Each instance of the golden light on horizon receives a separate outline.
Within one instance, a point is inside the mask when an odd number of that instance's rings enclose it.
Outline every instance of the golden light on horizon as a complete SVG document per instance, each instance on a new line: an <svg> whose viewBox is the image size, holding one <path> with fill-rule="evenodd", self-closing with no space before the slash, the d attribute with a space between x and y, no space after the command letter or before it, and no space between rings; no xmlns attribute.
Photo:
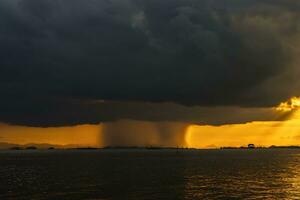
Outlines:
<svg viewBox="0 0 300 200"><path fill-rule="evenodd" d="M0 124L1 131L0 134L0 142L4 142L18 144L39 143L46 143L56 145L68 145L83 146L102 147L106 145L113 145L117 142L118 145L125 145L129 144L137 146L149 145L166 146L177 143L177 146L186 146L192 148L217 148L223 146L231 146L238 147L249 143L253 143L259 146L282 145L300 145L300 98L294 97L289 100L272 109L279 113L287 113L289 117L283 121L255 121L243 124L230 124L218 126L174 123L166 123L143 121L134 121L126 120L115 122L104 123L100 125L84 125L42 128L36 127L16 126L4 124Z"/></svg>
<svg viewBox="0 0 300 200"><path fill-rule="evenodd" d="M101 130L101 125L82 125L63 127L51 127L45 128L37 127L15 126L4 124L0 124L1 131L0 134L0 142L3 142L16 144L20 144L22 145L31 143L40 144L64 145L85 146L91 146L96 147L100 146Z"/></svg>
<svg viewBox="0 0 300 200"><path fill-rule="evenodd" d="M204 148L216 148L224 146L231 146L235 147L244 146L250 143L254 143L259 146L263 146L280 145L284 146L293 145L300 145L300 97L293 97L285 102L281 103L274 109L279 112L290 112L291 114L288 119L281 121L256 121L243 124L234 124L218 126L210 126L192 125L187 129L186 136L186 141L189 147Z"/></svg>

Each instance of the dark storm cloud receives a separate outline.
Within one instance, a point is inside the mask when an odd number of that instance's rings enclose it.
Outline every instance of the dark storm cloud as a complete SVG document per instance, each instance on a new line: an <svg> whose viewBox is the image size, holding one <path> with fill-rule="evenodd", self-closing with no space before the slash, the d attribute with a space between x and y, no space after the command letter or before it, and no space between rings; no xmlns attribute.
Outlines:
<svg viewBox="0 0 300 200"><path fill-rule="evenodd" d="M136 113L123 107L118 110L113 107L101 104L86 106L88 101L98 99L118 101L174 102L179 104L207 106L273 106L291 96L299 94L297 47L300 43L300 3L292 0L246 0L242 1L228 0L223 1L205 0L91 0L87 1L77 0L2 0L0 4L0 85L1 92L0 107L0 119L7 122L36 124L91 123L122 118L141 119L147 118L151 121L155 114L143 115L144 110ZM179 116L174 117L156 117L161 120L181 120ZM158 106L156 115L164 116ZM190 113L190 108L179 106L182 110L186 109Z"/></svg>
<svg viewBox="0 0 300 200"><path fill-rule="evenodd" d="M263 121L267 120L278 121L286 119L292 112L279 112L271 108L246 108L226 106L220 107L201 107L197 106L189 107L172 103L148 103L126 102L80 101L82 100L64 100L52 99L52 101L47 100L34 101L35 109L30 107L26 108L29 102L22 103L14 102L19 107L9 108L5 109L6 114L0 117L0 121L9 122L15 124L34 126L58 126L82 124L90 123L97 124L100 122L115 122L124 119L128 119L137 121L162 122L175 122L187 124L216 125L229 124L244 123L252 121ZM15 113L10 111L15 108Z"/></svg>

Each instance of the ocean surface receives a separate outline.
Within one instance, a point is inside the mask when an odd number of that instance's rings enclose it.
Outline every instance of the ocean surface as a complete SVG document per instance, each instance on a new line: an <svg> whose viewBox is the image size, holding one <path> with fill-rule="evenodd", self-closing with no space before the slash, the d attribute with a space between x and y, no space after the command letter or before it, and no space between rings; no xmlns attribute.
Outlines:
<svg viewBox="0 0 300 200"><path fill-rule="evenodd" d="M151 200L158 200L162 199L171 200L182 199L186 200L211 199L300 199L300 150L284 149L227 150L140 150L40 150L0 151L0 199L91 199L110 200L114 199Z"/></svg>

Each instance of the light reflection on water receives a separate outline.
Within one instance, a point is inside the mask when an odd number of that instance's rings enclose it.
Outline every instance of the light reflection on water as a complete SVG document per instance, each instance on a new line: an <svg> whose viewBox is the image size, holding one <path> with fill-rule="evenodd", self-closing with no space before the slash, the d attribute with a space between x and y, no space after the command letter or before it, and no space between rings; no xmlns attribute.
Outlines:
<svg viewBox="0 0 300 200"><path fill-rule="evenodd" d="M242 150L236 151L230 151L219 153L223 155L218 158L222 161L217 163L219 165L211 165L209 161L204 162L207 164L204 172L198 172L199 168L195 167L195 171L190 170L194 167L190 166L185 173L187 175L186 190L185 189L186 199L201 199L205 198L212 199L220 199L224 198L237 199L300 199L300 155L294 150L267 150L247 151L243 152ZM192 165L196 166L201 163L193 163Z"/></svg>
<svg viewBox="0 0 300 200"><path fill-rule="evenodd" d="M183 199L187 200L198 199L300 199L300 150L272 150L206 150L194 151L148 150L112 150L90 151L0 151L0 199L96 199L171 199Z"/></svg>

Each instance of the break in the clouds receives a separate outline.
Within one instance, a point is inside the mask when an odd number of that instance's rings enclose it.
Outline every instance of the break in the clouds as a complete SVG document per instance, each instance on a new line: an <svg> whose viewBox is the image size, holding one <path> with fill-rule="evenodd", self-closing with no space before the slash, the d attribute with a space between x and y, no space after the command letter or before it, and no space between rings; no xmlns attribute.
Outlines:
<svg viewBox="0 0 300 200"><path fill-rule="evenodd" d="M0 106L0 120L5 122L34 125L45 125L71 123L93 123L120 119L184 121L204 123L230 123L233 117L215 118L208 121L209 116L202 117L202 111L191 113L191 106L231 106L254 107L271 107L292 96L300 95L299 69L300 21L300 2L292 0L245 0L241 1L231 0L220 1L215 0L102 0L0 0L0 89L1 93ZM165 104L156 105L156 109L149 110L148 104L141 106L140 103L128 110L127 103L131 101L138 102L171 102L185 106L171 104L165 111ZM90 103L98 100L121 103ZM259 119L265 116L258 112Z"/></svg>

